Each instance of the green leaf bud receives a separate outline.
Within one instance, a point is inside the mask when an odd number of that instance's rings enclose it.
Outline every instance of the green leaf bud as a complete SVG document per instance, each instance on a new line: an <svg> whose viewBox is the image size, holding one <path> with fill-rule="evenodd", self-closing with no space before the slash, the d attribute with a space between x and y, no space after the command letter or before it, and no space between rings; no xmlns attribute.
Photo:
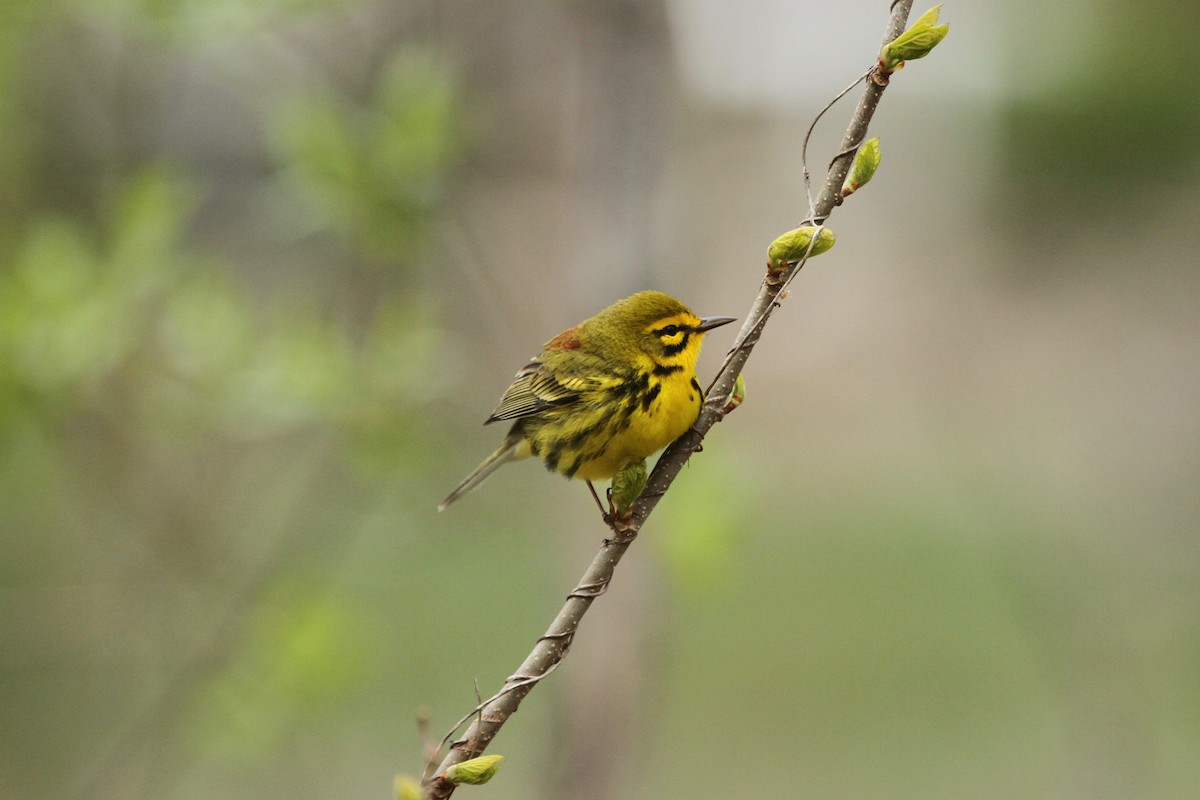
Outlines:
<svg viewBox="0 0 1200 800"><path fill-rule="evenodd" d="M949 24L937 25L941 4L926 12L911 26L894 40L883 47L880 54L880 67L884 73L890 73L902 66L905 61L923 58L948 34Z"/></svg>
<svg viewBox="0 0 1200 800"><path fill-rule="evenodd" d="M646 461L643 459L627 465L613 477L611 487L611 502L618 515L627 513L646 485L648 474Z"/></svg>
<svg viewBox="0 0 1200 800"><path fill-rule="evenodd" d="M487 783L497 772L500 764L505 758L500 755L484 755L454 765L448 768L442 776L444 781L456 784L462 784L479 785Z"/></svg>
<svg viewBox="0 0 1200 800"><path fill-rule="evenodd" d="M736 379L723 411L727 414L731 412L743 403L746 395L746 385L743 375L739 374Z"/></svg>
<svg viewBox="0 0 1200 800"><path fill-rule="evenodd" d="M878 138L872 138L863 143L856 154L852 167L843 184L841 192L842 196L846 197L853 193L870 181L881 162L881 155Z"/></svg>
<svg viewBox="0 0 1200 800"><path fill-rule="evenodd" d="M801 260L807 253L810 257L822 254L830 249L836 243L836 236L830 229L822 227L815 242L813 242L814 232L818 229L813 226L804 226L780 235L768 248L768 270L773 273L782 272L789 263Z"/></svg>
<svg viewBox="0 0 1200 800"><path fill-rule="evenodd" d="M420 786L414 779L407 775L400 774L395 777L394 782L394 793L397 800L422 800L422 791Z"/></svg>

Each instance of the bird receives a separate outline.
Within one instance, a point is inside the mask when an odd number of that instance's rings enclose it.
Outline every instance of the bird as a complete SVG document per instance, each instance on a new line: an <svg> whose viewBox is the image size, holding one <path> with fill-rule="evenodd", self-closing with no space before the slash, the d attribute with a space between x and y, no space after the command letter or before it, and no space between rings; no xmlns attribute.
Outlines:
<svg viewBox="0 0 1200 800"><path fill-rule="evenodd" d="M656 291L643 291L618 301L546 342L541 352L520 370L484 424L513 421L501 445L471 472L438 506L440 512L482 483L501 466L513 461L535 456L541 459L548 470L587 482L595 497L591 481L607 479L673 442L696 422L705 396L694 371L703 338L709 331L736 320L727 316L699 317L675 297Z"/></svg>

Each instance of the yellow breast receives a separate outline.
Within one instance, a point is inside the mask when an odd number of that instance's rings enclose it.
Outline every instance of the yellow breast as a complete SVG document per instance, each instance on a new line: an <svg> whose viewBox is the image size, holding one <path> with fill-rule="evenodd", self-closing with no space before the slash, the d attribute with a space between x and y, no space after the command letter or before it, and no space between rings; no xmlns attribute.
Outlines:
<svg viewBox="0 0 1200 800"><path fill-rule="evenodd" d="M671 443L686 431L697 419L702 404L702 392L692 370L682 370L665 376L651 376L647 390L652 397L648 403L639 403L629 418L628 426L612 434L602 451L580 465L573 477L589 480L600 480L612 477L628 462L646 458Z"/></svg>

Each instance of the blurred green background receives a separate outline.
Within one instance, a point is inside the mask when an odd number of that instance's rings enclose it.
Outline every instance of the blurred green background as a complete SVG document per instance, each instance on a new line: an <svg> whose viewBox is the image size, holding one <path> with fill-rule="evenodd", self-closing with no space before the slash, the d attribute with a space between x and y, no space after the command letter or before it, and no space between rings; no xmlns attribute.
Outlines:
<svg viewBox="0 0 1200 800"><path fill-rule="evenodd" d="M661 288L706 314L744 315L759 284L766 244L804 214L799 141L814 112L872 61L889 4L702 1L5 0L0 15L0 798L388 798L394 774L422 768L416 709L428 707L436 737L520 664L605 534L586 490L527 463L510 467L443 515L434 506L503 434L480 425L517 368L551 335L636 289ZM496 781L471 795L510 798L790 797L811 798L1193 798L1200 780L1200 191L1200 95L1187 89L1200 10L1188 3L948 3L949 39L894 80L871 131L882 138L883 166L873 183L831 219L840 244L804 270L747 368L748 402L712 434L644 530L562 668L526 702L493 746L508 759ZM839 105L814 142L813 170L822 170L851 110ZM710 375L732 333L713 333L701 366Z"/></svg>

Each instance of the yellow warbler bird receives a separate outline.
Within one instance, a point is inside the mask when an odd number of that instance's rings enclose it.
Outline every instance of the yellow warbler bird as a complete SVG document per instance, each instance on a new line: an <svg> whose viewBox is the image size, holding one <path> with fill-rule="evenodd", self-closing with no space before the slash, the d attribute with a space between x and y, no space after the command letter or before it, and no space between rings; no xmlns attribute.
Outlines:
<svg viewBox="0 0 1200 800"><path fill-rule="evenodd" d="M541 353L520 370L485 424L503 420L515 420L502 445L461 482L438 507L440 511L473 489L505 463L531 456L541 457L549 470L587 481L610 478L630 464L643 459L680 437L697 419L704 396L694 370L704 333L735 320L731 317L698 317L679 301L661 292L645 291L619 301L546 343Z"/></svg>

